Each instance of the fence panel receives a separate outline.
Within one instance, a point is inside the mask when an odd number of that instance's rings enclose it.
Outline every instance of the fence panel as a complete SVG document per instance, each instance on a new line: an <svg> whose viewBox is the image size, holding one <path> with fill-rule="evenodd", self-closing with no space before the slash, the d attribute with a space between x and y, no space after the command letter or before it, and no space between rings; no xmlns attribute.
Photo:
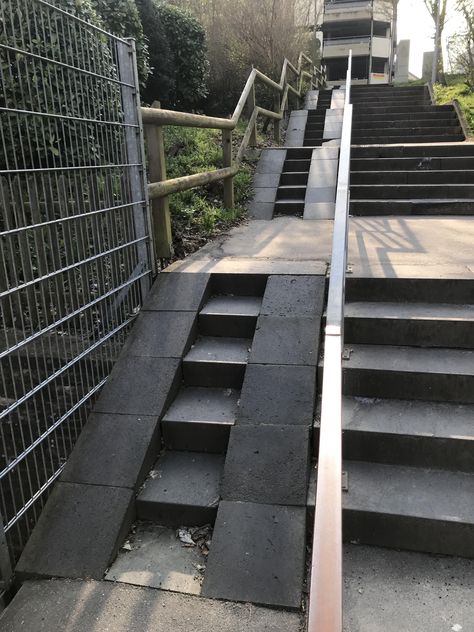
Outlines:
<svg viewBox="0 0 474 632"><path fill-rule="evenodd" d="M113 36L42 0L0 0L0 463L0 512L12 563L16 561L44 505L50 487L59 476L92 407L96 394L106 380L151 280L151 264L149 218L143 167L144 160L134 43Z"/></svg>

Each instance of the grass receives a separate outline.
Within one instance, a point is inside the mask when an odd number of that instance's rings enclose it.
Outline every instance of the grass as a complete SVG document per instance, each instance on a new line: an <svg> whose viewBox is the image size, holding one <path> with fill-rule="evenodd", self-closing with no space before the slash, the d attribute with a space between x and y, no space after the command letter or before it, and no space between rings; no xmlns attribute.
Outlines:
<svg viewBox="0 0 474 632"><path fill-rule="evenodd" d="M223 206L223 182L218 182L170 196L170 206L172 222L174 253L176 258L182 258L195 251L212 238L244 220L246 206L252 192L252 177L256 162L247 160L242 163L241 168L234 179L235 197L235 208L226 210ZM167 178L173 178L222 168L222 155L221 132L217 130L183 128L179 127L167 127L165 131L165 149L167 160ZM234 146L238 147L245 131L245 124L241 124L234 132ZM259 145L263 141L259 134Z"/></svg>
<svg viewBox="0 0 474 632"><path fill-rule="evenodd" d="M448 85L444 86L439 84L434 84L434 92L437 104L441 105L452 102L455 98L458 100L470 130L471 135L474 135L474 90L465 83L459 80L455 83L450 83L448 80Z"/></svg>

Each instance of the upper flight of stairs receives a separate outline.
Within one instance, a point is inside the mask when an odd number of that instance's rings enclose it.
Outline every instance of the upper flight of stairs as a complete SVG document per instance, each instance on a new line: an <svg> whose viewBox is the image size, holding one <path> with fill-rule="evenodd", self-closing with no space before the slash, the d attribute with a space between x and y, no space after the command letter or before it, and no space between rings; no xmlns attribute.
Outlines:
<svg viewBox="0 0 474 632"><path fill-rule="evenodd" d="M353 119L352 144L357 145L412 143L450 142L462 141L465 139L457 114L452 105L437 106L432 104L428 86L398 87L382 86L378 87L362 86L352 86L351 91L351 101L353 105Z"/></svg>
<svg viewBox="0 0 474 632"><path fill-rule="evenodd" d="M304 141L304 146L319 146L322 144L326 113L327 109L331 107L332 90L320 90L318 96L317 108L314 110L308 110L308 115L305 132Z"/></svg>
<svg viewBox="0 0 474 632"><path fill-rule="evenodd" d="M274 209L274 215L287 215L302 216L304 209L306 191L311 161L312 148L288 148L276 195L276 199Z"/></svg>

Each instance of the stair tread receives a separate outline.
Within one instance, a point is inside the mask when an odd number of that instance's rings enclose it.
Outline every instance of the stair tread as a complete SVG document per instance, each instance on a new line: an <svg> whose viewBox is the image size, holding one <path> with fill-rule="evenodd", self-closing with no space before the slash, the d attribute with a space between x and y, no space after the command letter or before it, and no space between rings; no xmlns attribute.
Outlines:
<svg viewBox="0 0 474 632"><path fill-rule="evenodd" d="M411 303L389 302L376 302L357 302L347 303L345 307L345 316L352 318L371 318L394 319L408 319L442 321L454 321L452 320L474 322L474 305L459 305L442 303L438 304L430 303Z"/></svg>
<svg viewBox="0 0 474 632"><path fill-rule="evenodd" d="M392 372L421 373L433 374L474 375L474 351L461 349L431 348L426 348L403 346L375 345L361 345L356 344L346 346L352 350L349 360L343 360L343 370L359 369L387 371Z"/></svg>
<svg viewBox="0 0 474 632"><path fill-rule="evenodd" d="M452 403L356 397L343 396L343 430L371 433L450 439L474 440L474 405Z"/></svg>
<svg viewBox="0 0 474 632"><path fill-rule="evenodd" d="M247 362L252 341L251 339L243 338L214 337L210 336L202 336L198 338L185 357L183 362L198 362L217 363L240 364L246 364Z"/></svg>
<svg viewBox="0 0 474 632"><path fill-rule="evenodd" d="M211 297L201 310L200 315L219 316L226 316L230 315L241 316L255 317L259 315L262 301L262 297L250 296L221 295Z"/></svg>
<svg viewBox="0 0 474 632"><path fill-rule="evenodd" d="M408 466L372 463L357 461L344 461L344 470L348 472L349 490L343 496L343 509L347 510L403 516L470 524L474 523L474 474Z"/></svg>
<svg viewBox="0 0 474 632"><path fill-rule="evenodd" d="M239 391L235 389L230 389L206 387L182 387L176 398L169 408L163 419L163 422L181 422L234 425L237 415L239 395Z"/></svg>

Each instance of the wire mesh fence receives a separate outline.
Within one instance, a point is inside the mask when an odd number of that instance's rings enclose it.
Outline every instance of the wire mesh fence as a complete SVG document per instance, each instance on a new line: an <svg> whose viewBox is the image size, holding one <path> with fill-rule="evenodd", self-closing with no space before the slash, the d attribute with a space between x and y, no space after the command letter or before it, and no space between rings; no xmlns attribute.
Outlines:
<svg viewBox="0 0 474 632"><path fill-rule="evenodd" d="M92 407L96 395L108 375L150 282L149 225L143 169L143 150L134 43L113 36L42 0L0 0L0 394L0 510L12 563L17 559L42 509L52 483L58 478Z"/></svg>

